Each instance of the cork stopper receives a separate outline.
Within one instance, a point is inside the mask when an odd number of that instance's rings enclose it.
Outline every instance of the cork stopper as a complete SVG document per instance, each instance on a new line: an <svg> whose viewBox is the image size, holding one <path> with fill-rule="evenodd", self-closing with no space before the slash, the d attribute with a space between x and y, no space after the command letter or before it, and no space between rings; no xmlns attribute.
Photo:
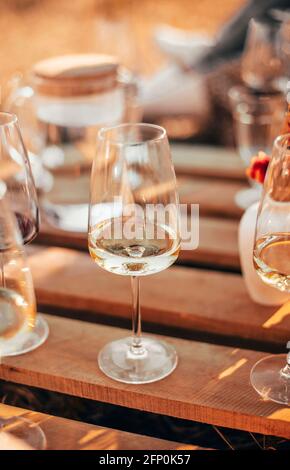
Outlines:
<svg viewBox="0 0 290 470"><path fill-rule="evenodd" d="M73 55L58 56L41 61L35 64L32 70L33 80L34 85L37 92L42 95L60 97L73 97L100 93L111 89L115 87L117 83L118 66L119 66L117 59L113 56L97 54L79 54Z"/></svg>

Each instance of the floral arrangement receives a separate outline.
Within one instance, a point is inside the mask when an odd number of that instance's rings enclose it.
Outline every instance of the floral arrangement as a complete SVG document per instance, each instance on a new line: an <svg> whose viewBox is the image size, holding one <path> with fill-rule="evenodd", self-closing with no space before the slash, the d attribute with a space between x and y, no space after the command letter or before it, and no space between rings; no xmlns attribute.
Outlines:
<svg viewBox="0 0 290 470"><path fill-rule="evenodd" d="M248 177L258 183L263 184L270 159L270 156L263 152L264 151L260 151L259 150L258 155L253 156L251 160L250 166L247 168L246 173Z"/></svg>

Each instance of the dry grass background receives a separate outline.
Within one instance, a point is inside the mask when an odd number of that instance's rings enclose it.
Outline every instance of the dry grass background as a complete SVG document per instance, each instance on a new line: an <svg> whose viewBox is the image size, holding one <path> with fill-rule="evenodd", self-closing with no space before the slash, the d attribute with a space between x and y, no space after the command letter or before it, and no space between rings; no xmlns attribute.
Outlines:
<svg viewBox="0 0 290 470"><path fill-rule="evenodd" d="M3 85L10 76L17 71L25 71L36 61L49 56L74 52L83 52L94 51L120 53L123 62L142 73L150 73L158 67L164 59L154 47L152 39L152 30L155 24L163 22L190 30L205 31L212 35L226 19L234 13L245 0L175 0L0 0L0 28L1 34L0 63L0 78ZM104 21L109 21L113 23L104 30Z"/></svg>

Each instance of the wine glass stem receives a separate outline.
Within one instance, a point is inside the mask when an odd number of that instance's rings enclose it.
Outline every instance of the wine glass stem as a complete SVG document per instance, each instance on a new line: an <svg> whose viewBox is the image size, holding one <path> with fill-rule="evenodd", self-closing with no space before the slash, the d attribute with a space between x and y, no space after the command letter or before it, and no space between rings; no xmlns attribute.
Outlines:
<svg viewBox="0 0 290 470"><path fill-rule="evenodd" d="M132 323L133 335L133 339L131 347L131 351L133 354L140 355L144 354L144 349L142 345L141 319L140 300L140 282L138 276L131 276L132 295L133 303Z"/></svg>
<svg viewBox="0 0 290 470"><path fill-rule="evenodd" d="M5 281L4 264L4 256L1 252L0 255L0 287L5 287Z"/></svg>

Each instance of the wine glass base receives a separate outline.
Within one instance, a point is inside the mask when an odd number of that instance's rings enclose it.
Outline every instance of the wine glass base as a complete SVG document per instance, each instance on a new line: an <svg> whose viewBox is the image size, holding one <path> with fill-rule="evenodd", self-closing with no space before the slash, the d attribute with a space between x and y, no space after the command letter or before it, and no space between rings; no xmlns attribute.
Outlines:
<svg viewBox="0 0 290 470"><path fill-rule="evenodd" d="M280 404L289 405L290 403L290 377L288 378L282 375L281 371L286 365L286 354L281 354L279 355L273 355L262 359L253 366L250 377L252 386L264 400L269 400Z"/></svg>
<svg viewBox="0 0 290 470"><path fill-rule="evenodd" d="M33 330L26 333L15 341L15 344L13 341L9 341L9 344L2 346L0 351L1 357L11 356L15 356L30 352L42 345L46 340L49 334L49 327L47 323L42 316L38 314L36 318L36 322L35 326Z"/></svg>
<svg viewBox="0 0 290 470"><path fill-rule="evenodd" d="M47 443L45 435L41 428L36 424L34 422L22 417L15 416L10 418L0 418L0 450L23 450L43 450L47 448Z"/></svg>
<svg viewBox="0 0 290 470"><path fill-rule="evenodd" d="M260 188L252 187L254 188L249 188L238 191L235 195L235 202L237 206L243 209L246 209L256 202L259 201L261 194L261 190Z"/></svg>
<svg viewBox="0 0 290 470"><path fill-rule="evenodd" d="M132 341L132 337L126 338L114 341L106 345L100 352L98 358L98 363L100 368L104 374L113 379L120 382L132 384L142 384L155 382L164 378L173 372L177 365L177 355L175 350L171 345L161 341L145 337L142 337L142 345L144 349L144 354L137 355L131 352Z"/></svg>

